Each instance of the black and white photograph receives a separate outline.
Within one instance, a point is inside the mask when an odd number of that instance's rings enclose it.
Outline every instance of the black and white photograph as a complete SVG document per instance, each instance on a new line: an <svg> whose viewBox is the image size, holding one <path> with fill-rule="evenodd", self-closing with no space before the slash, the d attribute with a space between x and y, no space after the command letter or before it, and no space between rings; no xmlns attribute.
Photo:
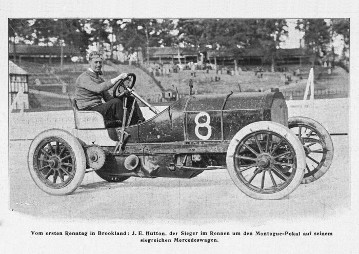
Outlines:
<svg viewBox="0 0 359 254"><path fill-rule="evenodd" d="M2 79L7 92L2 95L3 111L2 120L4 159L1 176L4 199L0 221L0 236L4 242L4 253L166 253L260 253L265 252L312 253L354 253L358 222L356 166L358 150L355 79L359 70L351 46L357 42L357 24L358 4L350 2L339 8L322 1L301 7L308 12L291 9L301 3L279 1L271 4L280 7L270 15L262 10L252 14L248 9L270 7L255 0L243 9L243 5L225 0L222 5L213 1L195 3L187 1L173 5L140 1L129 3L111 2L95 15L98 4L70 5L68 1L39 7L39 13L28 10L15 11L22 6L7 4L10 14L2 13ZM122 9L116 15L115 7Z"/></svg>

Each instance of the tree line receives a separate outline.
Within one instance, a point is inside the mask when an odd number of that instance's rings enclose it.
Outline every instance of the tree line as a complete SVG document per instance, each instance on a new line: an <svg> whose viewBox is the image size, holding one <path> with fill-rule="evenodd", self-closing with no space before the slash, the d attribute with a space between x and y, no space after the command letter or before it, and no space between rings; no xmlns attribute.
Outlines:
<svg viewBox="0 0 359 254"><path fill-rule="evenodd" d="M95 43L100 50L105 45L110 45L110 53L115 46L131 53L141 50L147 61L149 56L148 48L162 46L191 48L197 52L201 52L211 50L215 52L229 53L239 60L245 49L260 49L264 54L265 59L274 65L281 43L288 34L287 19L8 19L8 34L10 43L16 43L40 45L72 46L78 49L84 56L89 46ZM333 41L336 36L340 35L344 43L343 56L348 54L350 42L350 19L298 19L296 28L303 33L303 40L306 50L317 59L334 53Z"/></svg>

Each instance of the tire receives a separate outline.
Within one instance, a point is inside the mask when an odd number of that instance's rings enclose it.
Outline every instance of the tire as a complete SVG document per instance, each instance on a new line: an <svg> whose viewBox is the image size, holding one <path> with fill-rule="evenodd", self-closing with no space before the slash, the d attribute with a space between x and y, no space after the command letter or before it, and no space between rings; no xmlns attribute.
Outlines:
<svg viewBox="0 0 359 254"><path fill-rule="evenodd" d="M333 159L334 153L334 149L332 140L330 135L326 129L322 125L316 121L310 118L304 117L292 117L288 119L288 126L294 133L298 137L304 148L306 155L306 167L304 177L301 183L305 184L313 182L317 180L323 176L329 169L331 165Z"/></svg>
<svg viewBox="0 0 359 254"><path fill-rule="evenodd" d="M228 146L226 159L227 169L232 179L238 188L249 197L266 200L283 198L295 190L301 182L304 174L305 164L305 153L302 145L296 136L286 127L278 123L266 121L262 121L249 124L236 133Z"/></svg>
<svg viewBox="0 0 359 254"><path fill-rule="evenodd" d="M106 159L105 163L101 169L95 170L95 172L99 177L108 182L119 183L117 182L122 182L128 179L130 177L128 176L120 176L117 174L119 165L117 164L116 159L112 156L107 156Z"/></svg>
<svg viewBox="0 0 359 254"><path fill-rule="evenodd" d="M112 174L114 173L109 172L104 169L99 169L101 170L96 170L95 172L99 177L108 182L112 182L116 183L125 181L126 180L130 177L128 176L119 176Z"/></svg>
<svg viewBox="0 0 359 254"><path fill-rule="evenodd" d="M28 154L28 166L31 177L39 188L45 192L52 195L65 195L73 193L81 183L84 177L86 169L86 159L84 151L79 141L72 135L66 131L58 129L50 129L39 134L31 143Z"/></svg>

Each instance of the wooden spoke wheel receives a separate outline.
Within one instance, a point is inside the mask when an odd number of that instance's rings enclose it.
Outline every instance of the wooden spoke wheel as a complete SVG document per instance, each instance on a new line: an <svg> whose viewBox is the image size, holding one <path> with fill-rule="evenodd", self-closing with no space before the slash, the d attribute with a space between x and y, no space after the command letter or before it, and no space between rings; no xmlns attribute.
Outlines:
<svg viewBox="0 0 359 254"><path fill-rule="evenodd" d="M82 183L86 168L86 158L82 147L78 140L69 133L63 130L51 129L39 134L31 143L28 155L28 165L31 176L34 181L41 190L53 195L64 195L72 193Z"/></svg>
<svg viewBox="0 0 359 254"><path fill-rule="evenodd" d="M302 144L290 130L284 126L273 122L262 121L250 124L243 128L233 137L228 148L226 161L228 170L232 179L240 190L252 198L261 199L279 199L286 196L296 189L302 180L304 174L305 164L305 153Z"/></svg>
<svg viewBox="0 0 359 254"><path fill-rule="evenodd" d="M328 132L321 124L314 120L306 117L291 117L288 121L288 125L291 130L298 138L302 144L306 155L306 167L304 177L302 183L306 184L317 180L323 176L327 172L331 165L333 159L334 153L334 149L332 140L330 135Z"/></svg>

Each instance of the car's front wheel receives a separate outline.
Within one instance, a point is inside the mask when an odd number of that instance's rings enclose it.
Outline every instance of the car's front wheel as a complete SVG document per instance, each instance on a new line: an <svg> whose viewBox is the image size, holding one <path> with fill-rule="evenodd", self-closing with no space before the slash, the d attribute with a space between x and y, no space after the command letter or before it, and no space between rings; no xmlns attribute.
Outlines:
<svg viewBox="0 0 359 254"><path fill-rule="evenodd" d="M260 121L248 125L238 131L231 141L228 148L226 159L227 168L232 179L238 188L247 195L256 199L280 199L286 196L296 189L301 182L304 174L305 164L305 153L302 145L296 136L286 127L278 123L266 121Z"/></svg>

